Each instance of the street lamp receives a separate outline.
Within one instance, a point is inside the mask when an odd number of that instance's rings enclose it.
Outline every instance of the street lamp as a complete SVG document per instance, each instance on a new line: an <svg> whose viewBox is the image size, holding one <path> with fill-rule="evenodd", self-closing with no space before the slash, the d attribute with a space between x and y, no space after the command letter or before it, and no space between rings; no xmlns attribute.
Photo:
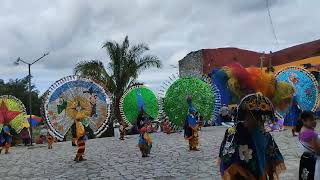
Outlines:
<svg viewBox="0 0 320 180"><path fill-rule="evenodd" d="M50 54L48 53L43 54L40 58L39 58L35 60L31 63L29 63L23 60L19 57L18 58L14 63L15 65L19 65L20 61L21 62L28 65L29 74L28 78L29 84L29 116L30 114L29 120L30 128L29 126L30 130L30 137L31 141L30 144L31 146L33 142L32 139L32 122L31 124L32 116L32 101L31 94L32 96L31 87L31 66L46 56Z"/></svg>

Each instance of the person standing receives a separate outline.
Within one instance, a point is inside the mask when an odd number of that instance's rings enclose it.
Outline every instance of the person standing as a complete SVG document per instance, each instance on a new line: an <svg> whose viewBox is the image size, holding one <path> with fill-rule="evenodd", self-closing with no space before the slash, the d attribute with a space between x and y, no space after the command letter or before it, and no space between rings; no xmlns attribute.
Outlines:
<svg viewBox="0 0 320 180"><path fill-rule="evenodd" d="M76 156L74 160L77 162L84 161L87 159L83 158L85 151L85 141L88 139L86 134L84 126L82 124L80 119L77 119L75 122L75 133L74 137L76 137L76 144L78 148L77 151Z"/></svg>
<svg viewBox="0 0 320 180"><path fill-rule="evenodd" d="M114 138L116 139L120 139L120 124L121 123L117 122L113 124L114 130Z"/></svg>
<svg viewBox="0 0 320 180"><path fill-rule="evenodd" d="M138 146L142 155L142 157L148 157L150 153L152 146L152 139L149 133L148 132L148 126L149 125L145 124L144 125L140 130L139 141Z"/></svg>
<svg viewBox="0 0 320 180"><path fill-rule="evenodd" d="M141 108L137 118L136 126L137 124L138 131L140 131L140 130L144 125L146 118L145 117L143 108Z"/></svg>
<svg viewBox="0 0 320 180"><path fill-rule="evenodd" d="M220 110L220 115L223 123L224 122L229 122L230 120L229 114L229 110L227 105L223 104L223 105Z"/></svg>
<svg viewBox="0 0 320 180"><path fill-rule="evenodd" d="M54 147L52 146L54 142L54 138L48 131L47 136L48 149L52 149Z"/></svg>
<svg viewBox="0 0 320 180"><path fill-rule="evenodd" d="M230 180L246 179L250 180L263 179L279 179L279 174L286 169L283 157L276 143L269 132L265 131L264 125L267 120L275 119L274 110L273 106L270 100L262 95L261 93L257 93L248 95L241 100L238 109L236 122L235 126L226 130L225 135L220 147L219 158L220 172L223 180Z"/></svg>
<svg viewBox="0 0 320 180"><path fill-rule="evenodd" d="M171 130L172 132L171 127L171 126L169 122L169 120L166 116L164 123L163 124L163 129L164 133L169 134L171 134Z"/></svg>
<svg viewBox="0 0 320 180"><path fill-rule="evenodd" d="M9 151L11 146L12 140L12 136L10 132L11 130L11 126L8 124L4 124L3 128L2 129L0 137L1 143L0 145L5 149L5 154L9 154ZM3 149L1 149L0 154L2 150Z"/></svg>
<svg viewBox="0 0 320 180"><path fill-rule="evenodd" d="M23 128L20 133L20 136L22 140L24 145L27 146L30 142L30 136L28 128Z"/></svg>
<svg viewBox="0 0 320 180"><path fill-rule="evenodd" d="M198 127L196 116L195 118L196 110L193 108L191 96L186 99L189 107L189 112L185 121L184 128L184 138L189 141L189 150L192 151L199 151L198 147L199 143L199 138L198 134L199 126Z"/></svg>
<svg viewBox="0 0 320 180"><path fill-rule="evenodd" d="M118 139L122 140L126 140L124 139L125 137L126 131L126 127L127 127L124 121L122 121L119 128L120 138Z"/></svg>
<svg viewBox="0 0 320 180"><path fill-rule="evenodd" d="M320 180L320 134L315 131L315 128L317 123L313 112L307 111L305 111L301 113L301 119L303 123L303 127L296 130L300 131L298 139L304 150L304 152L301 157L300 159L299 172L299 180Z"/></svg>

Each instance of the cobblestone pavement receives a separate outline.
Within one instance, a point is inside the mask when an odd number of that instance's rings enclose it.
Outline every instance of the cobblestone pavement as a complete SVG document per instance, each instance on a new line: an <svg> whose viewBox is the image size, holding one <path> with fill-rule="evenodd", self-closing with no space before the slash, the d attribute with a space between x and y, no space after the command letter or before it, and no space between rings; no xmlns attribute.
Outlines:
<svg viewBox="0 0 320 180"><path fill-rule="evenodd" d="M154 142L150 158L142 158L137 146L137 136L128 136L125 141L120 141L113 138L101 138L87 141L87 146L86 155L87 161L76 164L73 160L75 154L76 148L71 146L71 142L55 143L53 150L48 150L46 146L42 145L37 145L28 148L22 147L14 147L9 155L0 154L0 179L8 179L8 180L21 179L110 179L114 180L119 179L220 179L216 162L218 151L225 129L224 127L210 127L203 128L200 135L201 151L197 152L189 152L187 148L187 143L183 138L183 133L177 133L169 135L161 133L152 134ZM292 180L297 179L299 160L299 146L296 142L296 138L293 138L289 130L273 134L276 141L285 157L285 161L288 169L285 173L281 175L281 179L288 179Z"/></svg>

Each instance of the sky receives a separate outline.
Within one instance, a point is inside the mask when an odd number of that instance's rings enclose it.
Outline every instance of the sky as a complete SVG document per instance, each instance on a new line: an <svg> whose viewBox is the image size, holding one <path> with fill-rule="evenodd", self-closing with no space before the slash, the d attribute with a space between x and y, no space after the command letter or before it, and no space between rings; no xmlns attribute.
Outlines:
<svg viewBox="0 0 320 180"><path fill-rule="evenodd" d="M127 34L131 44L144 43L148 44L151 50L146 53L158 56L164 65L162 69L151 69L140 74L139 81L144 82L155 91L159 90L162 84L169 76L178 72L178 68L172 67L178 65L178 61L190 52L205 48L237 47L255 51L266 52L277 50L305 42L320 39L319 9L320 5L320 0L268 0L272 20L279 43L275 41L266 6L266 0L126 0L30 0L26 1L10 0L0 0L0 79L8 80L25 77L28 72L27 66L22 64L15 66L14 61L19 57L26 61L31 62L49 51L51 53L32 67L33 82L42 94L57 80L65 76L73 74L73 67L80 61L98 59L106 64L110 61L105 50L101 48L105 41L122 41Z"/></svg>

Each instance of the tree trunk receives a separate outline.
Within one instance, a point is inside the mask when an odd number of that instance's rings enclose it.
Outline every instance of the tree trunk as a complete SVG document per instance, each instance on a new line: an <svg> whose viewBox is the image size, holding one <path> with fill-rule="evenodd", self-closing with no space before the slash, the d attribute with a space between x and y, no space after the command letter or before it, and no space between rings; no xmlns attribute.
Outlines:
<svg viewBox="0 0 320 180"><path fill-rule="evenodd" d="M102 137L110 137L114 136L114 129L113 124L114 122L118 122L120 123L122 122L122 118L120 110L120 102L122 95L115 95L115 97L113 98L111 110L111 117L109 122L108 123L109 127L108 128L101 136Z"/></svg>

